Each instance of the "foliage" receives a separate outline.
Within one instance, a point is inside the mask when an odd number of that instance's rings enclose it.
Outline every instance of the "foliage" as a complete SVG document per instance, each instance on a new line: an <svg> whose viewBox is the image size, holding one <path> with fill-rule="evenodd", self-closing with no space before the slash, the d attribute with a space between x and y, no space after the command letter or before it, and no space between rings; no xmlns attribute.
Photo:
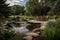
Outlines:
<svg viewBox="0 0 60 40"><path fill-rule="evenodd" d="M29 0L26 4L26 12L31 14L34 15L39 15L41 6L40 7L40 2L39 4L38 0Z"/></svg>
<svg viewBox="0 0 60 40"><path fill-rule="evenodd" d="M26 12L33 15L33 16L47 15L48 12L50 11L51 8L47 5L44 6L42 2L39 2L39 0L30 0L26 3ZM42 0L41 0L42 1ZM41 4L42 4L42 5ZM42 5L43 5L43 6Z"/></svg>
<svg viewBox="0 0 60 40"><path fill-rule="evenodd" d="M24 6L14 5L15 6L10 6L10 11L11 15L18 15L22 13L23 15L25 11L24 8Z"/></svg>
<svg viewBox="0 0 60 40"><path fill-rule="evenodd" d="M60 38L60 23L58 22L50 22L46 25L45 32L44 30L47 40L59 40Z"/></svg>
<svg viewBox="0 0 60 40"><path fill-rule="evenodd" d="M9 30L0 30L0 39L3 40L8 40L14 37L15 35L13 31Z"/></svg>
<svg viewBox="0 0 60 40"><path fill-rule="evenodd" d="M60 0L57 0L57 4L56 4L54 12L55 12L55 15L60 15Z"/></svg>
<svg viewBox="0 0 60 40"><path fill-rule="evenodd" d="M56 15L60 15L60 0L45 0L45 4L46 4L51 7L51 12L52 14ZM54 13L52 13L52 12L53 12Z"/></svg>
<svg viewBox="0 0 60 40"><path fill-rule="evenodd" d="M22 40L22 37L18 37L14 31L10 30L4 30L0 29L0 40Z"/></svg>
<svg viewBox="0 0 60 40"><path fill-rule="evenodd" d="M8 4L4 3L7 1L5 0L0 0L0 15L1 19L3 17L8 17L9 15L9 9Z"/></svg>

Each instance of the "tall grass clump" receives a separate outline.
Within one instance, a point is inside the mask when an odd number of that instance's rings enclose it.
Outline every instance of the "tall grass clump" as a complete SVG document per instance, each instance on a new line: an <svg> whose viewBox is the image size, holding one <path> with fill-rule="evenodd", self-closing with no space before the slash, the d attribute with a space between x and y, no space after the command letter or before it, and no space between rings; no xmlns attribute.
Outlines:
<svg viewBox="0 0 60 40"><path fill-rule="evenodd" d="M46 26L45 30L44 30L46 38L48 39L46 40L60 40L60 22L56 21L54 22L50 21L52 22L49 22Z"/></svg>

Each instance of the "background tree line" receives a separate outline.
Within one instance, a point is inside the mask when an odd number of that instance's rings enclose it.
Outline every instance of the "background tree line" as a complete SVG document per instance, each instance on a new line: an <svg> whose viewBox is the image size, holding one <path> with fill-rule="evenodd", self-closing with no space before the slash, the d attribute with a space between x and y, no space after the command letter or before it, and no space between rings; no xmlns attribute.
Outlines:
<svg viewBox="0 0 60 40"><path fill-rule="evenodd" d="M47 14L52 15L60 15L59 11L60 13L60 0L40 0L40 3L39 0L29 0L26 4L26 10L27 12L32 14L33 15L49 15Z"/></svg>
<svg viewBox="0 0 60 40"><path fill-rule="evenodd" d="M17 5L11 6L7 6L10 4L6 4L6 0L0 0L0 14L1 16L0 17L5 16L3 17L8 17L10 15L17 15L21 14L25 15L23 14L36 16L45 15L51 14L54 15L60 15L60 0L39 0L41 1L37 0L31 0L27 1L26 6Z"/></svg>

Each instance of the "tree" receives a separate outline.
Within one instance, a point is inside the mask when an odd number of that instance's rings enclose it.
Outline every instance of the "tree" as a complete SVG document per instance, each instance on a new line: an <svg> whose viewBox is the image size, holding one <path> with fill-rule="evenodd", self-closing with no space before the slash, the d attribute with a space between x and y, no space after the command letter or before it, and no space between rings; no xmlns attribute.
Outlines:
<svg viewBox="0 0 60 40"><path fill-rule="evenodd" d="M49 11L54 15L60 15L60 0L45 0L45 4L47 4L50 8L51 6L51 11ZM52 12L53 12L54 13L52 13Z"/></svg>
<svg viewBox="0 0 60 40"><path fill-rule="evenodd" d="M33 15L34 16L39 15L40 14L40 10L41 6L38 0L29 0L26 4L26 12L27 12Z"/></svg>
<svg viewBox="0 0 60 40"><path fill-rule="evenodd" d="M60 0L57 0L57 2L55 6L55 7L54 11L56 12L54 12L56 16L57 15L60 15Z"/></svg>
<svg viewBox="0 0 60 40"><path fill-rule="evenodd" d="M51 8L47 5L45 5L44 1L43 3L44 0L43 1L41 0L41 2L38 1L40 0L29 0L26 5L27 12L33 15L34 16L47 15L47 14L50 10Z"/></svg>
<svg viewBox="0 0 60 40"><path fill-rule="evenodd" d="M19 15L20 13L24 14L25 10L23 9L26 7L18 5L13 5L15 6L11 6L10 9L11 13L10 11L11 15Z"/></svg>
<svg viewBox="0 0 60 40"><path fill-rule="evenodd" d="M6 0L0 0L0 17L8 17L9 15L9 8L7 3L6 5Z"/></svg>

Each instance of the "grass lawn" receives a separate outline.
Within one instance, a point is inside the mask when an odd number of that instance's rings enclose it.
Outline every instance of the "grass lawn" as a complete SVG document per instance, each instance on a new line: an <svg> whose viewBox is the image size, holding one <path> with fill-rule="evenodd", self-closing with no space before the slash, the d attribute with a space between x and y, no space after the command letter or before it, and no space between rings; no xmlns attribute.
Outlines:
<svg viewBox="0 0 60 40"><path fill-rule="evenodd" d="M21 15L23 16L18 16L25 19L35 18L32 16L27 16ZM8 17L12 19L18 17L15 15L16 16L12 15L14 16L10 16Z"/></svg>

